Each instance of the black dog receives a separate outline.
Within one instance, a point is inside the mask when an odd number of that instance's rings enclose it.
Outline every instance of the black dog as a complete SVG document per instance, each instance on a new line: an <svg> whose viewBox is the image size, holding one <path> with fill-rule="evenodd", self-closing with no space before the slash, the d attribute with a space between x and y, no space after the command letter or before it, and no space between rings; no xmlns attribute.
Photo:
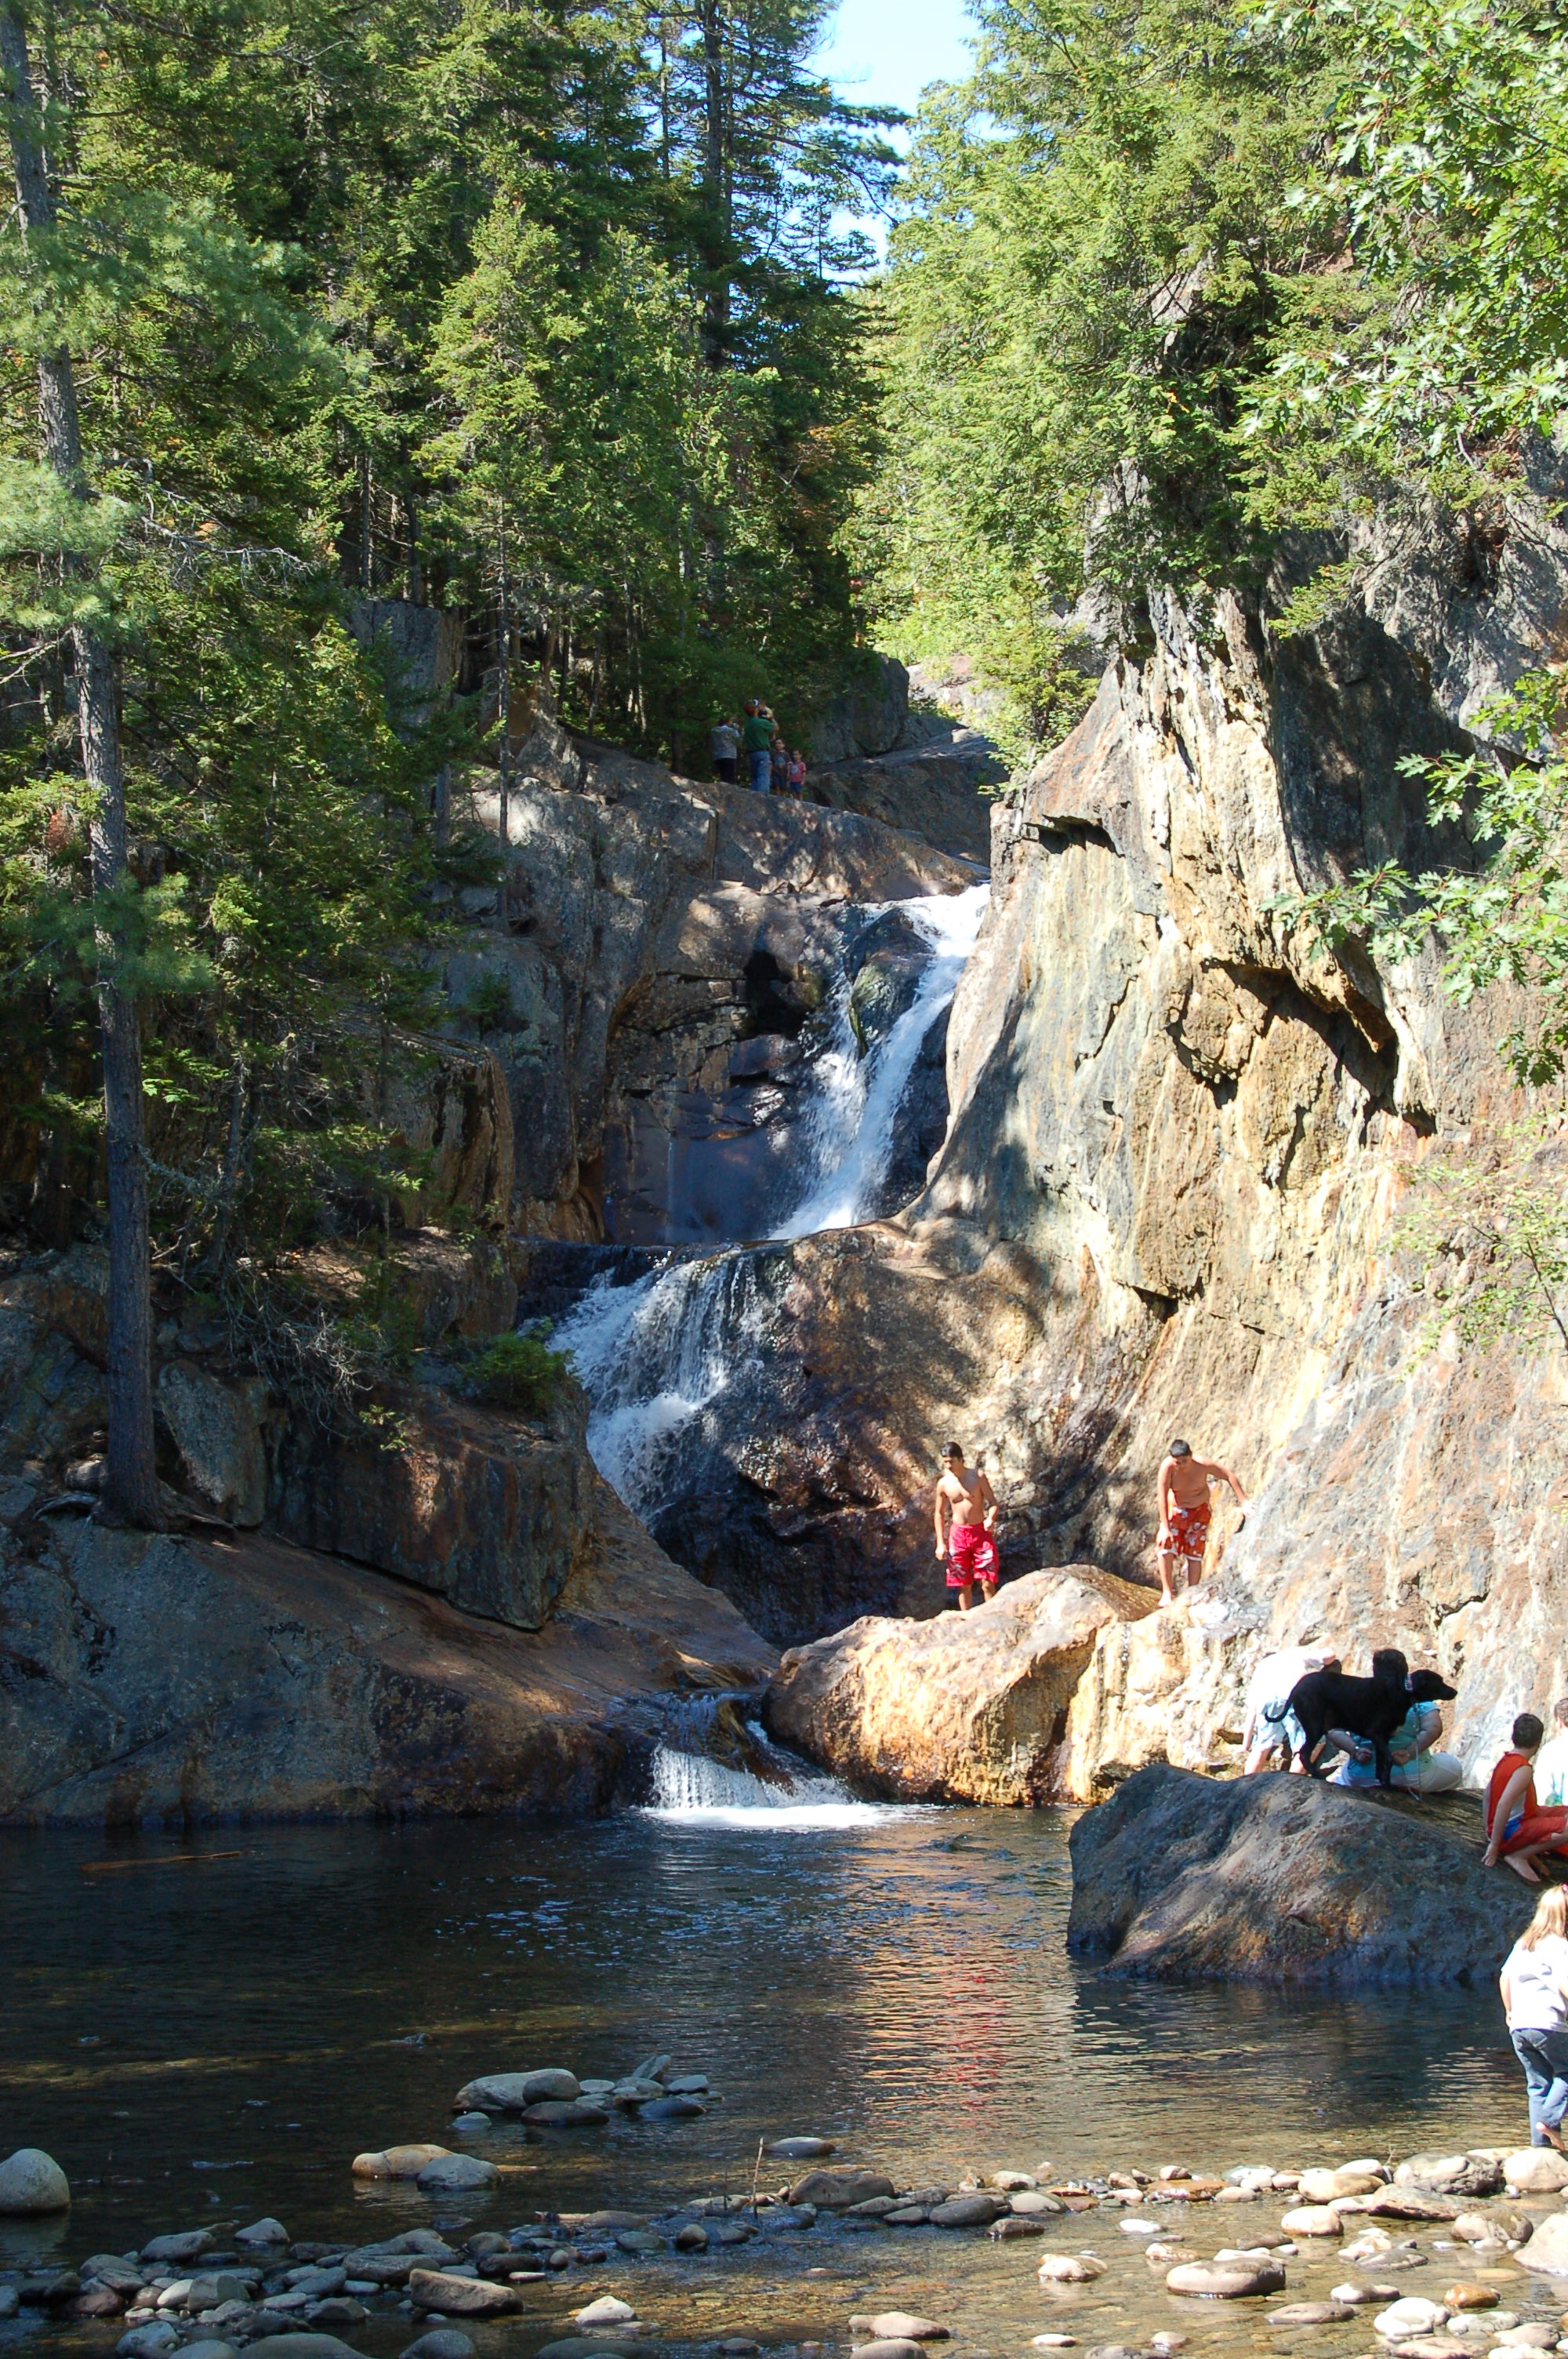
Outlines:
<svg viewBox="0 0 1568 2359"><path fill-rule="evenodd" d="M1303 1732L1304 1744L1299 1757L1301 1767L1318 1776L1313 1758L1330 1727L1364 1738L1375 1747L1377 1782L1385 1788L1391 1787L1390 1737L1414 1702L1453 1700L1458 1692L1434 1671L1422 1669L1410 1674L1381 1672L1372 1677L1351 1677L1335 1669L1306 1674L1292 1690L1286 1710L1293 1712Z"/></svg>

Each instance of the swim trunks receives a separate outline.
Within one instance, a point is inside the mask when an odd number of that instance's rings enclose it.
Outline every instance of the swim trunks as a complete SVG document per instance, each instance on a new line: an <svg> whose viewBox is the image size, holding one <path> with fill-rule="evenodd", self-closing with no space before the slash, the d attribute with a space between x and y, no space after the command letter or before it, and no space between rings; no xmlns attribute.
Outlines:
<svg viewBox="0 0 1568 2359"><path fill-rule="evenodd" d="M969 1587L977 1581L993 1585L998 1579L998 1555L993 1538L982 1526L954 1526L949 1532L946 1585L950 1590Z"/></svg>
<svg viewBox="0 0 1568 2359"><path fill-rule="evenodd" d="M1191 1508L1172 1507L1168 1516L1169 1538L1159 1545L1159 1553L1175 1555L1189 1562L1202 1562L1213 1510L1206 1503Z"/></svg>

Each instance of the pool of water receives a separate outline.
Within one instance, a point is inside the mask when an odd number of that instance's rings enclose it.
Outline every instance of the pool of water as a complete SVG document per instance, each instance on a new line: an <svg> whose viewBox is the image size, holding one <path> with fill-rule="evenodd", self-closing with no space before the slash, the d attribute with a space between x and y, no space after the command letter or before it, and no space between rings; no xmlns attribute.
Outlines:
<svg viewBox="0 0 1568 2359"><path fill-rule="evenodd" d="M691 2196L750 2188L761 2138L810 2131L904 2183L955 2181L967 2170L1217 2168L1516 2141L1525 2136L1520 2085L1493 1992L1313 1999L1226 1986L1136 1987L1106 1981L1066 1959L1067 1821L1061 1814L849 1808L705 1810L676 1796L668 1811L559 1830L492 1822L241 1831L111 1853L101 1837L0 1836L7 1973L0 2030L0 2149L38 2143L64 2164L77 2198L65 2223L0 2227L0 2267L129 2247L157 2231L278 2215L296 2237L364 2239L439 2218L506 2227L544 2209L659 2209ZM1091 2343L1181 2320L1200 2343L1261 2334L1263 2348L1368 2349L1366 2323L1279 2343L1250 2320L1172 2301L1110 2214L1052 2223L1050 2246L1102 2252L1108 2274L1080 2292L1046 2298L1035 2280L1041 2240L1000 2245L939 2231L796 2234L694 2260L615 2261L543 2288L525 2319L483 2331L481 2348L524 2357L599 2290L628 2292L667 2345L737 2332L846 2346L849 2312L870 2302L925 2309L954 2324L958 2351L1019 2352L1066 2315ZM449 2129L456 2089L477 2072L561 2063L582 2075L621 2073L655 2049L708 2075L723 2100L693 2121L460 2137ZM348 2166L358 2149L432 2137L508 2165L495 2192L433 2206L414 2190L355 2188ZM1272 2206L1186 2224L1206 2253ZM368 2353L397 2351L410 2330L390 2310L354 2337ZM1292 2267L1292 2298L1332 2282L1333 2257ZM114 2332L79 2330L81 2349L112 2350ZM1441 2261L1400 2283L1432 2291ZM173 1849L200 1851L198 1864L160 1864ZM0 2328L63 2344L60 2329Z"/></svg>

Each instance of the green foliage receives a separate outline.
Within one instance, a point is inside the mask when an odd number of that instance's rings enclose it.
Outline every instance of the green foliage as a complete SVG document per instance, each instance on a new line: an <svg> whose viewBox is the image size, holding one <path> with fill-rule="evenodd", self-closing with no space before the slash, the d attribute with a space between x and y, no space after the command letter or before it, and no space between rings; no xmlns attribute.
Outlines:
<svg viewBox="0 0 1568 2359"><path fill-rule="evenodd" d="M1482 1351L1505 1341L1515 1350L1568 1349L1568 1158L1559 1125L1538 1119L1512 1125L1473 1147L1439 1150L1421 1167L1413 1195L1399 1223L1397 1240L1422 1256L1425 1287L1434 1304L1422 1348L1430 1353L1451 1326L1465 1349Z"/></svg>
<svg viewBox="0 0 1568 2359"><path fill-rule="evenodd" d="M504 972L488 971L477 977L468 991L464 1010L481 1032L507 1028L516 1022L511 979Z"/></svg>
<svg viewBox="0 0 1568 2359"><path fill-rule="evenodd" d="M1527 1016L1498 1046L1518 1082L1536 1087L1562 1077L1568 1060L1568 756L1556 741L1561 684L1554 675L1536 673L1476 714L1477 732L1513 751L1487 751L1431 763L1411 756L1400 766L1426 785L1430 812L1435 820L1463 823L1479 855L1474 867L1445 867L1416 876L1390 862L1307 896L1279 901L1275 909L1309 940L1335 949L1355 940L1389 963L1409 961L1433 933L1444 949L1443 985L1455 1001L1465 1005L1483 988L1500 982L1530 994Z"/></svg>
<svg viewBox="0 0 1568 2359"><path fill-rule="evenodd" d="M554 1406L562 1385L572 1372L571 1354L548 1348L548 1325L540 1323L524 1330L498 1336L476 1355L470 1366L470 1378L482 1398L514 1413L533 1417L546 1417Z"/></svg>
<svg viewBox="0 0 1568 2359"><path fill-rule="evenodd" d="M143 1006L157 1251L190 1277L285 1257L319 1234L390 1226L430 1176L402 1143L398 1111L429 1070L437 908L495 869L493 847L449 838L430 807L437 773L482 751L503 658L520 697L653 751L704 742L716 708L762 692L799 717L853 665L860 627L840 532L873 447L858 302L837 279L859 256L834 221L887 177L878 121L840 106L804 66L822 23L819 0L759 0L651 15L632 0L135 0L107 13L74 0L22 0L45 102L57 225L23 241L15 212L0 222L0 630L13 673L0 721L0 1031L21 1121L45 1132L34 1190L90 1189L95 1156L93 985L107 967ZM122 894L92 896L69 634L90 623L118 664L134 873ZM445 715L424 712L353 636L353 602L367 595L417 598L464 613L470 694ZM36 374L40 354L70 353L81 410L82 482L69 492L39 462Z"/></svg>

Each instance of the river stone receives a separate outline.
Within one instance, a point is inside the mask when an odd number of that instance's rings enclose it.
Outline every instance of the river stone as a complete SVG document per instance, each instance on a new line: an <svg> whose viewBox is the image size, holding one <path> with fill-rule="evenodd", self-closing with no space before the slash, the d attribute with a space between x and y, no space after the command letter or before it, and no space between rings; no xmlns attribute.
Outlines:
<svg viewBox="0 0 1568 2359"><path fill-rule="evenodd" d="M338 2337L328 2333L291 2330L266 2338L267 2359L361 2359L351 2347Z"/></svg>
<svg viewBox="0 0 1568 2359"><path fill-rule="evenodd" d="M460 2087L453 2103L457 2111L473 2108L487 2112L522 2111L528 2105L547 2100L574 2101L581 2095L581 2085L571 2072L551 2067L534 2071L481 2075Z"/></svg>
<svg viewBox="0 0 1568 2359"><path fill-rule="evenodd" d="M951 2339L950 2328L918 2314L897 2311L872 2314L870 2318L851 2317L851 2328L864 2327L879 2341L906 2341L919 2343Z"/></svg>
<svg viewBox="0 0 1568 2359"><path fill-rule="evenodd" d="M220 2338L207 2338L188 2343L182 2346L181 2359L236 2359L235 2346Z"/></svg>
<svg viewBox="0 0 1568 2359"><path fill-rule="evenodd" d="M1032 2190L1012 2194L1010 2198L1010 2209L1020 2215L1043 2214L1062 2214L1066 2208L1060 2198L1040 2190Z"/></svg>
<svg viewBox="0 0 1568 2359"><path fill-rule="evenodd" d="M124 2310L127 2304L123 2294L106 2284L97 2281L55 2306L57 2314L71 2321L119 2316Z"/></svg>
<svg viewBox="0 0 1568 2359"><path fill-rule="evenodd" d="M1400 2341L1414 2335L1430 2334L1445 2322L1447 2312L1442 2304L1422 2297L1407 2297L1397 2300L1372 2321L1376 2331L1390 2341Z"/></svg>
<svg viewBox="0 0 1568 2359"><path fill-rule="evenodd" d="M142 2261L178 2265L190 2262L212 2246L214 2240L211 2233L203 2229L159 2235L140 2249Z"/></svg>
<svg viewBox="0 0 1568 2359"><path fill-rule="evenodd" d="M1528 2258L1519 2264L1531 2271L1552 2276L1568 2276L1568 2210L1550 2216L1535 2224L1529 2244Z"/></svg>
<svg viewBox="0 0 1568 2359"><path fill-rule="evenodd" d="M699 2223L687 2223L677 2230L673 2240L675 2248L679 2251L701 2252L708 2249L709 2241L707 2229Z"/></svg>
<svg viewBox="0 0 1568 2359"><path fill-rule="evenodd" d="M1213 2299L1229 2299L1283 2290L1286 2283L1285 2271L1278 2264L1261 2260L1251 2264L1239 2260L1224 2264L1200 2261L1184 2264L1170 2269L1165 2280L1168 2291Z"/></svg>
<svg viewBox="0 0 1568 2359"><path fill-rule="evenodd" d="M1418 2187L1433 2193L1477 2196L1500 2191L1505 2175L1499 2159L1467 2154L1424 2152L1408 2158L1398 2166L1394 2175L1395 2185Z"/></svg>
<svg viewBox="0 0 1568 2359"><path fill-rule="evenodd" d="M692 2118L705 2114L707 2108L698 2098L689 2096L665 2094L641 2107L641 2115L643 2120L668 2120Z"/></svg>
<svg viewBox="0 0 1568 2359"><path fill-rule="evenodd" d="M1561 2334L1561 2327L1557 2322L1539 2320L1525 2321L1506 2329L1498 2328L1496 2332L1497 2345L1516 2350L1546 2350L1553 2348Z"/></svg>
<svg viewBox="0 0 1568 2359"><path fill-rule="evenodd" d="M536 2355L536 2359L637 2359L631 2339L622 2344L617 2344L612 2339L589 2335L576 2335L559 2339L546 2345Z"/></svg>
<svg viewBox="0 0 1568 2359"><path fill-rule="evenodd" d="M914 2227L930 2223L928 2208L906 2204L898 2206L884 2215L884 2224L898 2227Z"/></svg>
<svg viewBox="0 0 1568 2359"><path fill-rule="evenodd" d="M1301 2174L1298 2191L1311 2204L1326 2204L1340 2197L1355 2197L1375 2192L1386 2182L1381 2170L1363 2169L1348 2167L1310 2169Z"/></svg>
<svg viewBox="0 0 1568 2359"><path fill-rule="evenodd" d="M376 2180L416 2180L430 2163L448 2155L449 2150L437 2143L398 2145L384 2150L360 2153L350 2166L354 2177Z"/></svg>
<svg viewBox="0 0 1568 2359"><path fill-rule="evenodd" d="M524 2109L522 2117L524 2122L540 2125L568 2126L606 2124L611 2117L608 2108L589 2099L573 2100L543 2100L530 2104Z"/></svg>
<svg viewBox="0 0 1568 2359"><path fill-rule="evenodd" d="M646 2058L633 2069L633 2077L642 2080L663 2082L666 2078L673 2061L672 2054L657 2052Z"/></svg>
<svg viewBox="0 0 1568 2359"><path fill-rule="evenodd" d="M1487 2286L1466 2281L1458 2281L1444 2292L1443 2299L1447 2309L1461 2310L1482 2310L1497 2308L1499 2297L1494 2289Z"/></svg>
<svg viewBox="0 0 1568 2359"><path fill-rule="evenodd" d="M1293 2209L1281 2216L1281 2227L1290 2236L1323 2237L1342 2235L1345 2230L1338 2211L1327 2205L1309 2205Z"/></svg>
<svg viewBox="0 0 1568 2359"><path fill-rule="evenodd" d="M1376 2302L1385 2302L1398 2298L1397 2288L1373 2283L1363 2284L1348 2281L1330 2288L1329 2299L1355 2307L1364 2307Z"/></svg>
<svg viewBox="0 0 1568 2359"><path fill-rule="evenodd" d="M1515 2150L1507 2155L1501 2167L1510 2193L1555 2193L1568 2187L1568 2158L1549 2146Z"/></svg>
<svg viewBox="0 0 1568 2359"><path fill-rule="evenodd" d="M769 2142L765 2149L768 2154L790 2160L816 2159L837 2151L838 2141L813 2136L790 2136Z"/></svg>
<svg viewBox="0 0 1568 2359"><path fill-rule="evenodd" d="M834 2166L808 2172L789 2190L789 2201L792 2205L810 2203L821 2209L844 2210L877 2196L893 2196L897 2192L892 2180L881 2174L854 2166Z"/></svg>
<svg viewBox="0 0 1568 2359"><path fill-rule="evenodd" d="M1039 2264L1038 2276L1043 2283L1082 2283L1091 2281L1105 2273L1106 2264L1092 2255L1049 2255Z"/></svg>
<svg viewBox="0 0 1568 2359"><path fill-rule="evenodd" d="M932 2224L949 2229L988 2226L1011 2209L1004 2198L981 2191L971 2191L958 2194L932 2208L929 2214Z"/></svg>
<svg viewBox="0 0 1568 2359"><path fill-rule="evenodd" d="M911 2338L880 2338L856 2346L853 2359L922 2359L922 2345Z"/></svg>
<svg viewBox="0 0 1568 2359"><path fill-rule="evenodd" d="M669 2093L676 2095L705 2095L710 2093L710 2083L707 2076L702 2074L670 2075L664 2083Z"/></svg>
<svg viewBox="0 0 1568 2359"><path fill-rule="evenodd" d="M557 2215L561 2228L575 2235L580 2233L600 2234L638 2228L646 2224L647 2212L618 2209L601 2209L588 2212L562 2212ZM512 2240L514 2245L520 2242L534 2242L547 2238L549 2230L514 2230Z"/></svg>
<svg viewBox="0 0 1568 2359"><path fill-rule="evenodd" d="M475 2346L470 2338L459 2329L444 2327L430 2330L408 2345L400 2355L400 2359L473 2359Z"/></svg>
<svg viewBox="0 0 1568 2359"><path fill-rule="evenodd" d="M636 2319L637 2313L633 2307L618 2298L609 2295L600 2297L574 2314L575 2323L582 2328L614 2327L628 2323Z"/></svg>
<svg viewBox="0 0 1568 2359"><path fill-rule="evenodd" d="M414 2269L408 2280L409 2296L416 2308L460 2316L483 2316L507 2313L521 2308L521 2296L510 2286L436 2270Z"/></svg>
<svg viewBox="0 0 1568 2359"><path fill-rule="evenodd" d="M267 2215L235 2232L234 2241L238 2245L263 2248L285 2245L289 2242L288 2231L274 2217Z"/></svg>
<svg viewBox="0 0 1568 2359"><path fill-rule="evenodd" d="M1017 2214L1010 2212L991 2223L987 2234L992 2241L1003 2241L1044 2234L1045 2223L1043 2217Z"/></svg>
<svg viewBox="0 0 1568 2359"><path fill-rule="evenodd" d="M72 2198L65 2173L49 2154L38 2148L22 2147L0 2163L0 2215L22 2216L51 2213L69 2208Z"/></svg>
<svg viewBox="0 0 1568 2359"><path fill-rule="evenodd" d="M613 2242L621 2250L633 2256L648 2256L664 2251L664 2239L654 2232L644 2229L630 2229L616 2232Z"/></svg>
<svg viewBox="0 0 1568 2359"><path fill-rule="evenodd" d="M501 2176L496 2165L470 2155L450 2153L438 2156L417 2173L417 2185L426 2194L469 2192L495 2184Z"/></svg>
<svg viewBox="0 0 1568 2359"><path fill-rule="evenodd" d="M134 2327L121 2337L115 2347L118 2359L162 2359L178 2346L179 2340L178 2331L170 2321L160 2320ZM15 2288L5 2288L5 2291L15 2295Z"/></svg>
<svg viewBox="0 0 1568 2359"><path fill-rule="evenodd" d="M1305 2300L1287 2305L1281 2310L1268 2314L1268 2322L1273 2326L1311 2326L1343 2321L1355 2316L1355 2307L1332 2298L1325 2300Z"/></svg>
<svg viewBox="0 0 1568 2359"><path fill-rule="evenodd" d="M1392 2187L1357 2201L1357 2208L1365 2214L1395 2219L1448 2223L1457 2217L1457 2206L1443 2198L1406 2187Z"/></svg>

